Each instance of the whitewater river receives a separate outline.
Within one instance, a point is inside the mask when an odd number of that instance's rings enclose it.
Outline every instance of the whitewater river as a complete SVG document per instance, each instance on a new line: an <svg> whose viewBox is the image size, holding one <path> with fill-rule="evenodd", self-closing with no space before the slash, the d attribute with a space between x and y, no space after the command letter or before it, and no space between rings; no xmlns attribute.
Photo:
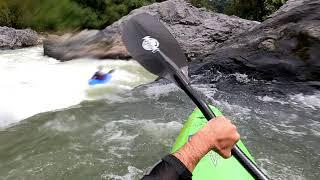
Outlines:
<svg viewBox="0 0 320 180"><path fill-rule="evenodd" d="M100 179L139 179L156 161L169 152L188 115L195 107L188 97L174 85L157 83L132 89L142 84L152 82L156 77L150 74L134 61L123 61L83 59L64 63L42 56L42 47L37 47L10 51L0 51L0 180L42 180L73 179L77 180ZM260 167L273 179L305 179L316 180L320 179L320 90L310 84L287 83L252 79L243 74L215 74L211 84L197 83L211 72L204 72L203 75L191 76L196 88L210 103L220 108L236 124L244 142ZM97 66L102 64L111 69L117 69L109 86L88 87L87 80L95 71Z"/></svg>

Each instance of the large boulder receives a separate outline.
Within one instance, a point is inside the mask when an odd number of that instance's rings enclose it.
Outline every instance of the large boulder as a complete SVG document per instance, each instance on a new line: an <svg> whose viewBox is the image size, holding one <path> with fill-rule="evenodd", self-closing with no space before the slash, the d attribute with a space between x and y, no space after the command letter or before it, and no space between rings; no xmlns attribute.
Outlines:
<svg viewBox="0 0 320 180"><path fill-rule="evenodd" d="M280 79L300 81L307 81L320 80L320 18L320 0L289 0L285 5L272 15L266 21L247 32L241 34L227 41L219 47L215 47L211 52L206 54L206 58L201 60L206 62L201 67L199 71L209 70L215 68L229 73L238 72L242 72L249 75L251 74L264 79Z"/></svg>
<svg viewBox="0 0 320 180"><path fill-rule="evenodd" d="M188 3L184 0L169 0L161 3L157 3L134 10L127 16L122 18L107 28L103 31L105 34L109 34L113 32L120 33L121 31L121 24L126 21L132 16L142 13L149 13L156 17L158 17L178 41L180 45L190 59L202 57L202 55L210 53L215 47L239 34L249 30L261 23L255 21L251 21L239 18L235 16L230 16L209 11L203 8L197 8Z"/></svg>
<svg viewBox="0 0 320 180"><path fill-rule="evenodd" d="M210 12L202 8L197 8L188 3L184 0L168 0L168 1L157 3L134 10L129 15L122 18L105 29L90 35L85 35L81 32L80 35L71 35L47 39L44 44L44 51L46 55L62 60L69 60L85 56L88 56L96 58L128 58L129 56L122 43L120 38L121 30L121 24L133 15L146 12L158 17L166 26L178 41L189 58L192 59L208 53L218 45L233 37L254 27L259 24L258 22L245 20L234 16L229 16L222 14Z"/></svg>
<svg viewBox="0 0 320 180"><path fill-rule="evenodd" d="M69 33L62 36L51 35L46 38L43 43L44 50L44 54L48 56L53 57L62 61L65 61L82 57L91 57L101 59L127 59L130 57L126 49L123 45L120 36L115 35L110 37L105 36L101 31L95 30L84 30L77 34L73 34Z"/></svg>
<svg viewBox="0 0 320 180"><path fill-rule="evenodd" d="M0 27L0 49L12 49L25 47L37 45L40 43L40 39L37 33L34 31L30 29L26 29L20 30L12 28L6 27Z"/></svg>

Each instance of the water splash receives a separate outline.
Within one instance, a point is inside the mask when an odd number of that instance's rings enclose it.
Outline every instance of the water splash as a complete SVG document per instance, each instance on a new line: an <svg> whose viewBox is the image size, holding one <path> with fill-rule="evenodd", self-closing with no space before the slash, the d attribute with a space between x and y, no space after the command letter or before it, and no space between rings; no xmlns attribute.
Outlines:
<svg viewBox="0 0 320 180"><path fill-rule="evenodd" d="M155 77L142 68L137 62L133 61L105 60L83 59L63 63L51 58L43 56L41 47L35 47L33 48L23 49L8 51L3 51L0 55L0 83L1 81L0 97L1 101L0 106L0 127L5 127L10 124L14 123L38 113L64 108L78 104L84 100L93 100L107 97L112 98L118 94L131 89L138 85L152 81ZM89 79L96 70L97 65L103 65L110 69L116 69L112 80L107 86L89 87L87 83Z"/></svg>

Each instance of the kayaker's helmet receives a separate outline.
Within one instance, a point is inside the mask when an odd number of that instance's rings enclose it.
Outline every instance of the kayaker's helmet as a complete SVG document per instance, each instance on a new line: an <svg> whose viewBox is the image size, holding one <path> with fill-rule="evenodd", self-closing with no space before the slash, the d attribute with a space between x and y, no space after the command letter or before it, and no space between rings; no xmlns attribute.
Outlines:
<svg viewBox="0 0 320 180"><path fill-rule="evenodd" d="M104 68L104 66L102 65L100 65L96 68L100 71L102 71Z"/></svg>

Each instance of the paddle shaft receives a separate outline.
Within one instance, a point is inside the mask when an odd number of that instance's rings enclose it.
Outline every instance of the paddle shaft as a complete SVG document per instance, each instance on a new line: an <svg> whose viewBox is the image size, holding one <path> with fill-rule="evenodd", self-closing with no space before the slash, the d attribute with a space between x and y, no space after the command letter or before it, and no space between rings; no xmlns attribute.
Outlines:
<svg viewBox="0 0 320 180"><path fill-rule="evenodd" d="M180 68L175 65L170 58L168 58L165 54L160 51L157 52L162 56L162 57L165 61L165 62L170 64L170 66L174 72L176 72L177 73L173 74L173 78L177 83L182 90L188 95L201 111L204 115L208 121L217 116L215 116L215 115L206 103L191 86L189 82L181 71ZM237 145L232 149L232 154L240 163L255 179L262 180L267 180L269 179L242 151Z"/></svg>
<svg viewBox="0 0 320 180"><path fill-rule="evenodd" d="M182 79L177 76L174 77L179 85L193 101L198 107L204 115L208 121L215 117L214 113L212 111L206 103L201 99L200 98L198 94L190 85L185 82L184 82L180 80ZM232 154L252 176L256 179L263 180L267 180L269 179L252 161L242 152L240 148L236 145L232 150Z"/></svg>
<svg viewBox="0 0 320 180"><path fill-rule="evenodd" d="M212 119L215 116L205 101L203 101L193 88L192 88L186 75L182 70L187 64L185 56L178 43L167 29L154 17L149 14L138 14L125 23L123 30L122 39L131 55L142 65L152 73L177 83L195 103L207 119L208 120ZM256 165L236 146L232 151L233 155L252 176L257 179L267 180L268 179Z"/></svg>

